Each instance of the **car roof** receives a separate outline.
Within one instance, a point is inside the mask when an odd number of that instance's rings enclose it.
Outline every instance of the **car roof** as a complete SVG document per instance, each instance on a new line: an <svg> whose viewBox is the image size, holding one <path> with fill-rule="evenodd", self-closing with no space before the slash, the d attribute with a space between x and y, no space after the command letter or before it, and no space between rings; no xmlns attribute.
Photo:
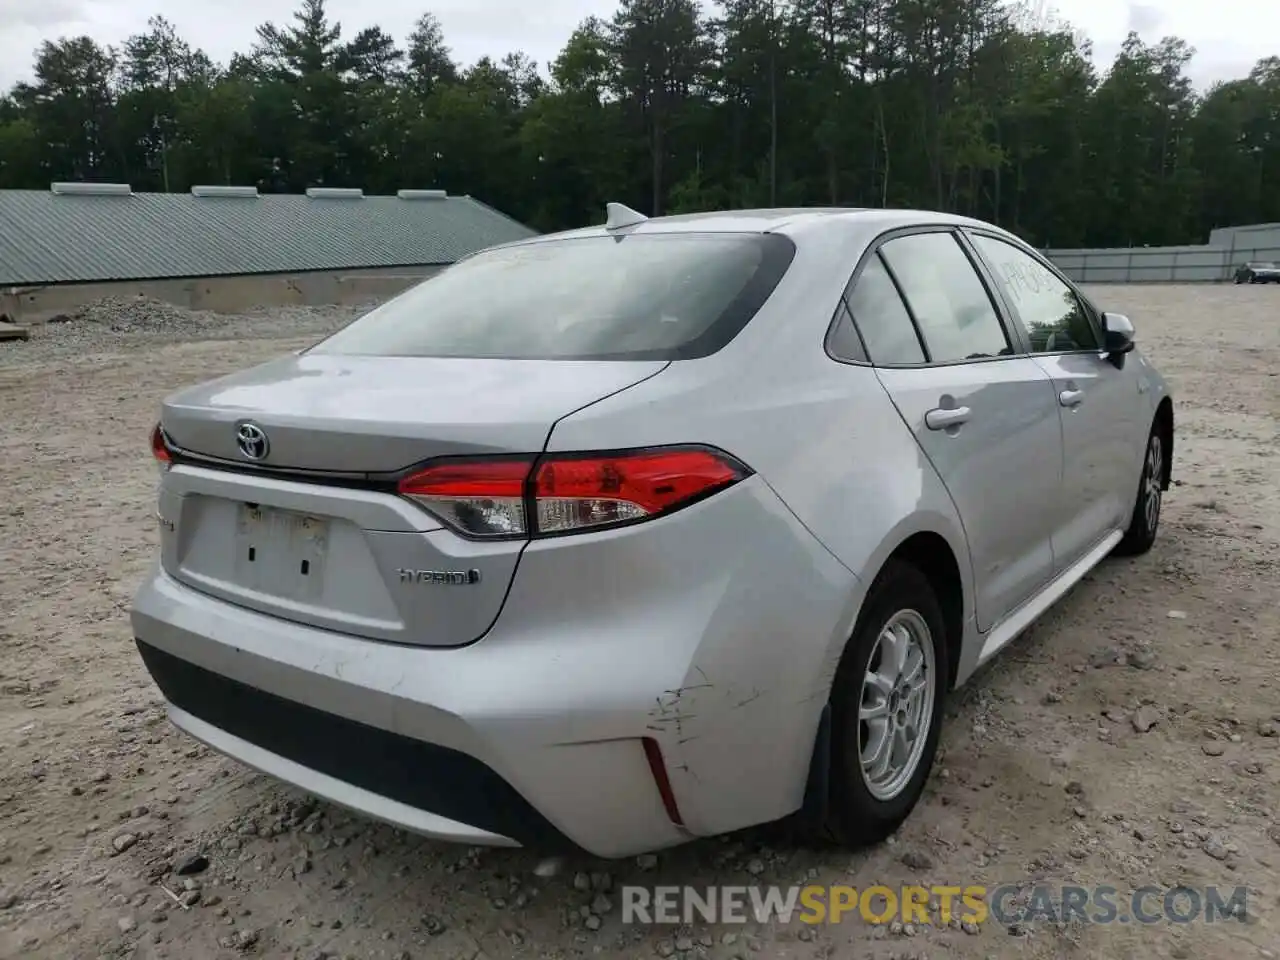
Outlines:
<svg viewBox="0 0 1280 960"><path fill-rule="evenodd" d="M681 214L651 218L611 231L600 225L564 231L518 241L503 246L517 246L549 240L638 234L709 233L779 233L794 237L815 232L840 231L868 231L876 234L898 227L939 224L999 229L988 223L957 215L933 211L909 209L819 207L796 207L792 208L763 208Z"/></svg>

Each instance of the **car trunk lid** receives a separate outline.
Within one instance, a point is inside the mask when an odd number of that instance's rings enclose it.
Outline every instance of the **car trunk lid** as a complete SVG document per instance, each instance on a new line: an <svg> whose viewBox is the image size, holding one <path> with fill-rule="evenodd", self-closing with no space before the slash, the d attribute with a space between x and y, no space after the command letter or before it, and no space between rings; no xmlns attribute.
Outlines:
<svg viewBox="0 0 1280 960"><path fill-rule="evenodd" d="M467 540L395 492L395 475L413 465L442 456L538 454L557 419L658 373L666 362L539 361L293 356L175 394L162 405L162 427L175 452L174 465L164 473L160 493L162 564L170 575L194 588L241 606L300 623L376 639L434 646L460 646L483 635L500 610L524 542ZM257 427L266 441L262 457L248 458L236 438L245 422Z"/></svg>
<svg viewBox="0 0 1280 960"><path fill-rule="evenodd" d="M438 456L540 451L556 419L649 377L666 366L664 361L628 362L359 357L302 355L290 356L177 393L164 401L161 420L170 442L183 451L248 467L373 475L390 473ZM247 421L261 429L268 441L265 456L251 461L238 446L238 426Z"/></svg>

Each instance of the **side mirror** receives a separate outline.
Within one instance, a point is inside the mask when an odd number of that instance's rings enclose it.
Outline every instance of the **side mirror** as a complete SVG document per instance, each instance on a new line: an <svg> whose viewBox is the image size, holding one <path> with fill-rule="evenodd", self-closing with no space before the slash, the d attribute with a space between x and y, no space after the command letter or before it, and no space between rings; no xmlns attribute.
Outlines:
<svg viewBox="0 0 1280 960"><path fill-rule="evenodd" d="M1132 323L1127 316L1115 313L1102 313L1102 319L1104 338L1104 350L1110 360L1118 367L1123 367L1124 355L1135 349L1135 331Z"/></svg>

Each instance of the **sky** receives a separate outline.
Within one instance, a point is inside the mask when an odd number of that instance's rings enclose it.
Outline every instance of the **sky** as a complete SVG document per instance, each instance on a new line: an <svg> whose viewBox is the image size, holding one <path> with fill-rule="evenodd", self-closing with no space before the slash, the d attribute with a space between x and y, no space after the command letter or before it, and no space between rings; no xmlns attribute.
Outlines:
<svg viewBox="0 0 1280 960"><path fill-rule="evenodd" d="M288 23L297 0L219 0L215 2L144 0L0 0L0 90L31 77L32 52L45 39L87 34L103 44L117 44L131 34L144 31L148 16L161 11L187 40L224 64L234 52L247 50L253 43L255 26L265 21ZM1182 37L1199 51L1188 72L1201 90L1214 81L1244 76L1258 58L1280 53L1275 30L1243 28L1268 6L1261 0L1046 0L1047 7L1093 40L1096 64L1108 66L1128 31L1135 30L1150 43L1170 34ZM329 0L330 16L342 24L345 37L368 25L379 25L403 42L418 15L428 8L438 16L455 58L466 65L485 55L496 57L521 49L543 66L553 60L576 25L589 15L609 16L617 4L610 0ZM1268 12L1265 27L1280 26L1280 13Z"/></svg>

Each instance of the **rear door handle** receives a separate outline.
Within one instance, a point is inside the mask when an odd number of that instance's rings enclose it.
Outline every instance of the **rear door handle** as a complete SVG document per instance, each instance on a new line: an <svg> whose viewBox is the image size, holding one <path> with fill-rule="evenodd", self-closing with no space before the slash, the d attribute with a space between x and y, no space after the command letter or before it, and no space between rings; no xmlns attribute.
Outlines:
<svg viewBox="0 0 1280 960"><path fill-rule="evenodd" d="M970 419L971 411L966 405L952 408L938 408L928 411L925 416L925 425L932 430L944 430L949 427L961 425Z"/></svg>
<svg viewBox="0 0 1280 960"><path fill-rule="evenodd" d="M1083 391L1078 389L1065 389L1059 393L1059 401L1061 406L1068 407L1074 407L1080 404L1083 398Z"/></svg>

